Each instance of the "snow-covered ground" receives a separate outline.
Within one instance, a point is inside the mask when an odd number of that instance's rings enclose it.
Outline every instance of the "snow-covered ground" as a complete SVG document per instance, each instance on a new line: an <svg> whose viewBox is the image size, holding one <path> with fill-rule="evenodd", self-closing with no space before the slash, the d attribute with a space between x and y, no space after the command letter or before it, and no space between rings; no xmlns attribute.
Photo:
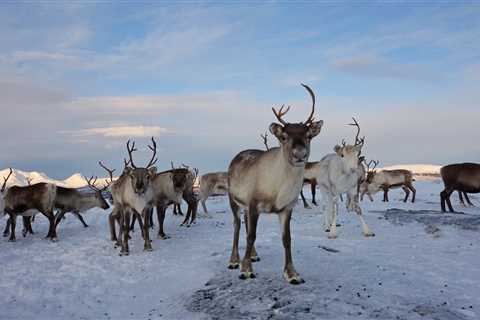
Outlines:
<svg viewBox="0 0 480 320"><path fill-rule="evenodd" d="M83 228L78 220L69 214L59 227L59 241L55 243L43 239L47 232L47 220L39 217L34 224L35 235L24 238L20 235L21 221L17 225L17 242L9 243L6 238L0 239L0 319L376 319L480 319L480 246L479 242L480 208L461 208L455 193L453 204L462 214L439 214L439 193L443 185L436 181L416 181L417 200L415 204L401 202L402 190L392 190L390 203L380 202L382 194L377 194L374 202L362 201L367 223L376 234L374 238L363 238L357 217L340 210L338 240L328 240L322 228L323 220L322 208L304 209L301 203L296 207L292 223L293 255L296 268L307 283L293 287L282 279L283 251L277 217L263 214L259 221L256 248L262 260L253 265L258 278L244 281L238 279L239 271L226 269L230 253L232 237L232 218L226 197L214 197L207 202L212 218L199 217L197 224L189 228L179 226L182 219L169 213L166 220L166 232L172 237L167 240L153 239L154 252L144 252L140 234L136 231L132 238L130 256L120 257L109 239L106 211L94 210L84 215L90 228ZM472 196L472 201L480 207L480 197ZM241 250L242 255L245 242L242 229Z"/></svg>

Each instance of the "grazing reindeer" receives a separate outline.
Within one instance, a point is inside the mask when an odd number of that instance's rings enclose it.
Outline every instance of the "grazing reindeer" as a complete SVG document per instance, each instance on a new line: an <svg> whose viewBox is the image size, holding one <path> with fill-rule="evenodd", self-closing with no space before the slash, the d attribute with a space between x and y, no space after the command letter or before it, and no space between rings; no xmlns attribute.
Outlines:
<svg viewBox="0 0 480 320"><path fill-rule="evenodd" d="M228 268L238 268L240 261L238 246L240 226L240 209L245 208L245 223L247 234L247 244L244 257L241 264L241 272L240 279L255 278L251 262L259 260L254 245L259 214L264 212L278 214L282 228L282 239L285 252L285 263L283 276L290 284L299 284L304 282L295 269L293 263L291 251L290 221L293 208L297 201L303 183L304 169L310 153L310 141L320 133L324 121L314 121L315 99L313 91L307 86L302 84L311 96L312 102L312 110L306 121L302 123L288 123L281 118L289 111L290 107L283 111L283 107L277 112L273 107L272 110L280 123L272 123L269 128L271 133L279 140L280 146L267 151L257 150L245 150L236 155L231 162L228 171L228 194L234 219L234 236L231 256Z"/></svg>
<svg viewBox="0 0 480 320"><path fill-rule="evenodd" d="M47 217L49 221L49 230L46 237L49 238L53 241L57 239L55 228L54 203L56 195L56 185L49 183L39 183L28 186L14 186L7 188L6 187L7 182L14 170L10 169L9 175L4 180L4 182L0 192L1 194L0 209L3 214L8 214L9 216L11 231L9 241L15 241L16 239L15 235L16 219L17 216L32 215L36 210L39 211Z"/></svg>
<svg viewBox="0 0 480 320"><path fill-rule="evenodd" d="M86 193L74 188L66 188L57 186L57 192L55 202L55 208L59 210L59 212L56 217L55 227L57 227L66 212L72 212L80 221L84 227L88 227L80 213L96 207L101 207L104 211L110 207L102 194L109 186L113 181L113 177L111 174L111 180L103 188L99 189L96 185L97 178L92 177L89 179L85 178L88 186L95 193ZM102 167L104 166L99 162Z"/></svg>
<svg viewBox="0 0 480 320"><path fill-rule="evenodd" d="M450 196L455 189L460 192L471 193L480 193L480 164L474 163L459 163L457 164L452 164L445 166L440 169L440 173L445 186L444 190L440 193L441 201L441 208L442 212L446 212L445 203L447 204L450 212L455 212L450 201Z"/></svg>
<svg viewBox="0 0 480 320"><path fill-rule="evenodd" d="M357 132L354 145L342 143L342 146L337 145L334 149L335 153L329 154L321 159L319 165L319 174L317 178L320 190L327 203L327 210L325 213L325 227L329 238L333 239L337 237L336 230L337 225L336 222L338 211L338 200L341 194L347 193L347 208L348 212L355 211L361 222L363 234L368 237L374 235L365 222L358 201L359 161L360 155L364 143L364 139L359 139L360 127L357 121L353 117L354 123L352 125L357 126Z"/></svg>
<svg viewBox="0 0 480 320"><path fill-rule="evenodd" d="M199 199L202 205L204 213L207 215L209 214L206 205L206 201L210 195L218 193L226 193L228 189L228 177L227 172L216 172L210 173L205 174L200 177L199 195Z"/></svg>
<svg viewBox="0 0 480 320"><path fill-rule="evenodd" d="M407 202L411 189L412 193L412 204L415 200L416 190L413 186L414 177L411 171L402 169L392 170L383 170L378 173L375 169L378 164L378 161L373 161L374 165L373 169L368 169L366 181L361 186L361 199L363 199L364 193L368 195L371 201L373 201L372 195L381 190L383 190L384 194L383 201L388 203L388 191L393 188L401 187L405 193L405 197L403 201ZM368 165L369 168L370 163Z"/></svg>
<svg viewBox="0 0 480 320"><path fill-rule="evenodd" d="M122 175L116 181L112 183L111 189L114 205L114 209L109 220L112 234L112 239L117 240L117 245L121 245L120 255L128 255L129 251L128 240L129 240L130 218L132 214L141 214L143 218L144 251L152 251L151 242L149 238L149 216L154 200L154 193L151 183L156 173L156 169L153 165L156 161L156 142L152 136L153 146L148 146L153 153L152 158L145 167L137 167L133 162L132 152L137 151L134 141L131 147L129 140L127 143L127 150L129 155L131 167L126 166ZM114 220L118 222L120 226L120 242L116 237L115 233Z"/></svg>

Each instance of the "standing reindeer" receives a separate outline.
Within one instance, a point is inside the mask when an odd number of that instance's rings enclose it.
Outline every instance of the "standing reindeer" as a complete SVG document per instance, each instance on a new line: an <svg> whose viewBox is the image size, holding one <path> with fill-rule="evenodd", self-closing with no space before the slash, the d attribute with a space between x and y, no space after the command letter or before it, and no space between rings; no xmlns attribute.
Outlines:
<svg viewBox="0 0 480 320"><path fill-rule="evenodd" d="M216 172L212 173L203 174L200 178L199 185L199 200L201 203L205 214L209 215L206 205L206 201L210 195L218 193L223 193L227 192L228 188L228 181L227 176L228 178L227 172Z"/></svg>
<svg viewBox="0 0 480 320"><path fill-rule="evenodd" d="M452 164L441 167L440 172L445 188L440 194L441 200L441 208L442 212L446 211L445 203L447 204L450 212L455 212L450 201L450 196L455 189L460 192L471 193L480 193L480 164L474 163L460 163L456 164Z"/></svg>
<svg viewBox="0 0 480 320"><path fill-rule="evenodd" d="M371 201L373 201L372 195L381 190L383 190L384 194L383 201L388 203L388 191L393 188L401 187L405 193L405 197L403 201L407 202L411 189L412 193L412 204L415 200L416 192L412 182L415 180L411 171L402 169L392 170L383 170L378 173L375 169L378 164L378 161L370 161L370 162L367 166L367 177L364 183L360 186L361 192L361 201L363 198L364 194L367 194ZM372 162L373 162L374 166L373 168L369 168Z"/></svg>
<svg viewBox="0 0 480 320"><path fill-rule="evenodd" d="M247 234L247 244L244 257L241 264L241 272L240 279L255 278L251 262L259 260L254 246L256 237L257 223L260 213L278 213L282 229L282 239L285 252L285 263L283 276L290 284L299 284L304 282L295 269L293 263L291 252L290 222L293 208L297 201L303 183L304 169L310 153L310 141L320 133L324 121L314 121L315 99L313 91L307 86L302 84L311 96L312 102L312 110L306 121L302 123L288 123L281 118L290 110L289 106L284 112L283 107L277 112L273 107L272 110L280 124L274 122L270 126L270 132L280 141L280 147L272 148L268 151L256 150L245 150L236 155L231 162L228 171L228 193L230 204L234 219L234 233L231 257L228 268L232 269L238 268L240 261L238 246L240 227L240 208L245 209L245 223Z"/></svg>
<svg viewBox="0 0 480 320"><path fill-rule="evenodd" d="M88 227L80 212L84 212L95 207L99 207L105 210L109 208L109 205L103 196L103 193L113 181L113 177L111 174L111 180L101 189L96 186L97 177L88 179L84 177L88 186L94 193L86 193L74 188L68 188L57 186L57 192L55 202L55 209L60 210L56 217L55 227L57 227L64 216L66 212L72 212L80 221L84 227Z"/></svg>
<svg viewBox="0 0 480 320"><path fill-rule="evenodd" d="M53 241L57 240L55 228L54 204L56 193L56 185L49 183L39 183L28 186L13 186L6 188L7 182L14 171L10 168L9 175L4 180L4 182L0 191L1 195L0 200L0 213L9 215L10 225L11 231L9 241L15 241L16 218L18 215L23 216L31 216L36 210L39 211L46 216L49 221L49 230L46 237L49 238Z"/></svg>
<svg viewBox="0 0 480 320"><path fill-rule="evenodd" d="M151 242L149 238L149 214L153 204L154 198L153 188L151 184L156 172L156 167L153 166L157 160L156 157L156 142L152 136L152 146L148 146L153 153L152 158L145 167L137 167L133 162L132 152L137 151L134 141L130 147L130 141L127 142L127 150L129 155L131 167L126 166L122 175L112 184L111 189L114 204L114 208L110 217L110 226L112 234L112 240L117 240L117 245L121 245L120 255L129 255L129 249L128 245L130 225L130 217L134 214L142 215L143 223L144 251L152 251ZM120 241L116 239L114 221L116 220L120 226Z"/></svg>
<svg viewBox="0 0 480 320"><path fill-rule="evenodd" d="M326 231L329 232L328 238L333 239L337 237L336 230L337 225L336 221L338 213L338 201L341 194L347 193L347 208L348 212L355 211L360 220L364 236L369 237L374 235L365 222L358 201L358 183L360 178L359 173L359 160L361 151L365 140L359 138L360 126L354 117L354 123L350 124L357 127L357 132L354 145L342 143L342 146L337 145L334 149L335 153L329 154L321 159L319 165L319 173L317 179L321 193L326 201L325 224Z"/></svg>

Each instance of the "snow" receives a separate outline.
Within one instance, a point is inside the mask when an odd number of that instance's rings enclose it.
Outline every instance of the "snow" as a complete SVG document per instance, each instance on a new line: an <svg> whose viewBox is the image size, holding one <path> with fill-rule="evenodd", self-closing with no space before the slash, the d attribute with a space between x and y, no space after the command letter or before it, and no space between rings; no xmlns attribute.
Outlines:
<svg viewBox="0 0 480 320"><path fill-rule="evenodd" d="M92 210L84 215L89 228L83 228L74 215L69 215L58 227L59 242L44 240L48 227L46 219L38 217L33 225L36 235L20 236L21 222L17 223L17 242L12 243L0 238L1 279L0 284L0 318L7 319L317 319L480 319L480 260L479 253L480 208L460 207L455 193L452 197L454 207L464 214L439 214L439 195L443 185L438 179L414 182L418 191L416 203L402 203L402 190L392 190L390 203L381 202L382 195L377 193L374 203L366 200L361 203L367 223L376 234L373 238L363 238L358 218L353 214L348 214L342 205L339 216L338 239L328 240L322 227L323 219L322 206L304 210L301 201L295 209L292 224L292 243L294 264L306 283L298 286L289 285L282 278L283 250L278 219L273 215L262 215L259 220L256 245L261 261L252 265L258 278L244 281L238 279L239 271L226 269L230 254L232 237L232 217L226 196L212 197L207 202L212 219L200 215L197 224L189 228L179 226L183 217L174 216L168 211L164 230L172 237L166 241L156 238L156 230L151 232L154 252L144 252L140 233L135 231L130 242L130 256L120 257L109 238L107 219L108 210ZM244 226L242 226L240 254L245 250ZM471 195L472 202L480 207L480 196Z"/></svg>
<svg viewBox="0 0 480 320"><path fill-rule="evenodd" d="M13 172L7 183L7 187L15 185L24 186L28 185L29 178L32 184L43 182L53 183L59 186L73 188L78 188L85 187L87 184L82 174L76 173L69 177L64 180L58 180L50 178L44 173L32 171L33 172L28 172L16 169L13 169ZM0 177L4 177L6 178L9 173L9 169L0 170ZM97 178L97 184L99 185L103 184L107 178ZM0 182L3 183L3 178Z"/></svg>

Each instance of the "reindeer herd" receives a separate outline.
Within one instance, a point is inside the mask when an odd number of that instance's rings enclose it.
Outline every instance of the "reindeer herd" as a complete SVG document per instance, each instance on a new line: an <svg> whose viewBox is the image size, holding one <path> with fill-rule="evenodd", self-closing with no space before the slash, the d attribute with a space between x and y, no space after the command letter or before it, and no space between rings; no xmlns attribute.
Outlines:
<svg viewBox="0 0 480 320"><path fill-rule="evenodd" d="M383 201L388 201L388 191L393 188L402 188L405 193L404 203L412 192L411 202L415 202L416 190L413 185L413 173L407 170L375 170L379 162L372 159L368 163L362 153L366 137L360 137L360 125L354 117L350 125L356 128L355 140L350 144L344 140L319 161L309 162L311 140L321 133L323 120L315 120L315 96L311 88L303 84L312 101L311 111L306 120L300 123L290 123L283 119L291 107L271 108L278 122L270 123L269 131L280 142L278 147L269 147L266 133L261 136L266 150L251 149L242 151L233 158L226 172L213 172L198 176L198 170L185 165L160 172L155 168L157 147L153 136L148 147L153 154L146 166L137 166L134 161L135 142L127 141L128 161L125 157L123 170L118 177L114 178L115 169L110 169L100 161L99 165L109 174L102 186L98 186L96 177L85 178L89 191L63 187L50 183L40 183L7 187L8 180L13 172L11 168L0 190L0 213L9 217L3 234L15 242L16 217L23 216L23 235L33 233L32 222L39 211L49 220L48 239L57 240L57 228L68 211L76 216L84 227L88 227L81 213L95 207L107 210L110 206L105 197L111 196L113 207L108 218L111 239L120 250L120 256L129 255L129 241L137 221L143 238L145 251L152 251L150 231L154 225L154 208L157 216L158 230L157 236L162 239L169 238L163 229L167 208L174 204L174 214L183 214L179 203L183 200L189 205L182 225L190 225L196 222L198 201L202 204L204 212L208 215L206 201L209 196L219 193L227 193L233 217L233 243L228 269L240 268L240 279L255 278L252 263L260 260L255 247L257 225L260 213L273 213L279 217L282 233L285 261L283 276L290 284L300 284L304 281L294 267L292 258L290 224L292 213L300 195L306 209L310 207L302 192L304 183L311 184L312 203L317 206L316 195L317 186L325 205L325 230L331 239L336 238L338 208L345 194L346 210L357 214L364 237L371 237L375 235L364 220L360 202L366 194L372 202L375 193L383 190ZM444 166L440 172L446 188L440 194L442 211L446 211L445 203L453 213L450 196L456 189L463 202L463 197L471 204L467 193L480 193L480 164L463 163ZM245 253L241 260L239 254L239 238L242 210L247 237ZM198 183L198 193L195 187Z"/></svg>

